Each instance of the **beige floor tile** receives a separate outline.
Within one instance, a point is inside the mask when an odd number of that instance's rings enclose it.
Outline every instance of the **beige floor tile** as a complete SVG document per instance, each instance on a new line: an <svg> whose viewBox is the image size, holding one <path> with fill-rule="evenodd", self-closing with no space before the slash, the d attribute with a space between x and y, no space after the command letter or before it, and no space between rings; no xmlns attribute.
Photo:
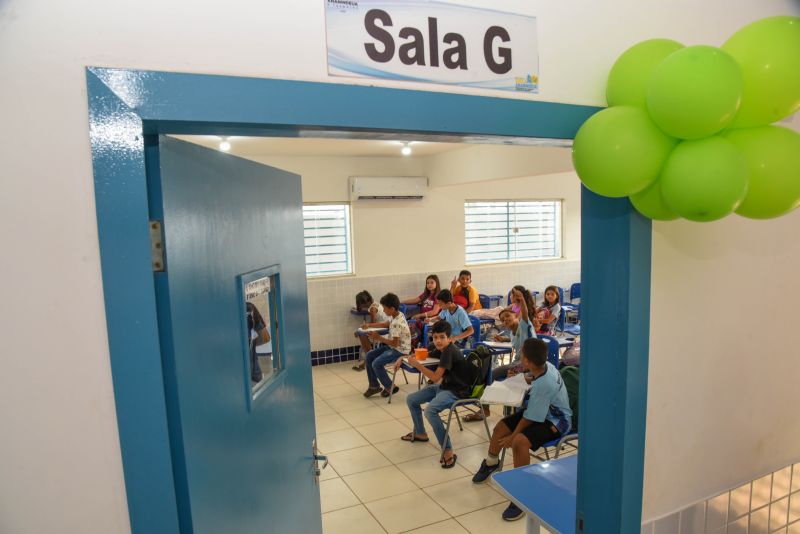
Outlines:
<svg viewBox="0 0 800 534"><path fill-rule="evenodd" d="M376 406L370 406L362 409L343 412L342 417L353 426L357 427L392 420L393 418L389 413L380 407Z"/></svg>
<svg viewBox="0 0 800 534"><path fill-rule="evenodd" d="M408 534L470 534L454 519L450 519L445 521L422 527L408 532Z"/></svg>
<svg viewBox="0 0 800 534"><path fill-rule="evenodd" d="M394 534L410 530L449 519L449 515L420 490L384 499L365 504L367 508L389 534ZM413 513L408 512L413 509Z"/></svg>
<svg viewBox="0 0 800 534"><path fill-rule="evenodd" d="M326 513L322 515L323 534L385 534L385 530L380 525L363 505L359 505Z"/></svg>
<svg viewBox="0 0 800 534"><path fill-rule="evenodd" d="M313 386L315 390L324 387L335 385L345 384L346 382L341 378L337 375L333 373L325 373L327 374L316 375L312 377Z"/></svg>
<svg viewBox="0 0 800 534"><path fill-rule="evenodd" d="M313 399L315 402L320 401L323 399L315 392L313 392Z"/></svg>
<svg viewBox="0 0 800 534"><path fill-rule="evenodd" d="M333 413L325 415L320 415L315 418L316 424L316 432L319 434L350 428L351 426L342 416L336 413Z"/></svg>
<svg viewBox="0 0 800 534"><path fill-rule="evenodd" d="M357 372L352 370L352 366L354 363L354 361L347 361L343 362L339 362L332 364L325 365L324 367L331 372L341 376L342 375L346 375L349 373L355 373Z"/></svg>
<svg viewBox="0 0 800 534"><path fill-rule="evenodd" d="M462 515L471 512L496 504L506 502L506 499L488 484L472 484L471 475L448 482L422 488L438 505L442 507L452 516Z"/></svg>
<svg viewBox="0 0 800 534"><path fill-rule="evenodd" d="M340 414L349 411L362 409L375 406L359 392L357 394L349 395L342 397L333 398L326 401L330 407Z"/></svg>
<svg viewBox="0 0 800 534"><path fill-rule="evenodd" d="M329 454L340 451L368 445L366 439L353 428L318 434L317 441L319 450L324 454Z"/></svg>
<svg viewBox="0 0 800 534"><path fill-rule="evenodd" d="M357 372L350 369L348 374L341 374L337 375L344 381L353 385L359 389L366 389L367 383L367 377L366 372Z"/></svg>
<svg viewBox="0 0 800 534"><path fill-rule="evenodd" d="M488 440L485 435L481 436L470 431L465 428L464 430L459 430L457 425L454 421L451 425L450 434L450 439L456 452L461 448L488 442Z"/></svg>
<svg viewBox="0 0 800 534"><path fill-rule="evenodd" d="M340 475L344 476L387 466L393 464L372 445L365 446L341 451L328 454L329 461Z"/></svg>
<svg viewBox="0 0 800 534"><path fill-rule="evenodd" d="M356 496L364 503L373 501L416 490L417 486L405 476L395 466L392 465L342 477Z"/></svg>
<svg viewBox="0 0 800 534"><path fill-rule="evenodd" d="M392 404L388 404L380 405L381 408L391 415L396 418L410 417L410 413L407 405L405 401L399 402L393 400Z"/></svg>
<svg viewBox="0 0 800 534"><path fill-rule="evenodd" d="M425 443L411 443L400 440L398 436L397 440L377 443L375 446L379 451L391 461L396 464L415 459L436 456L440 453L437 447L432 446L429 442Z"/></svg>
<svg viewBox="0 0 800 534"><path fill-rule="evenodd" d="M360 504L357 497L352 493L342 479L338 478L332 479L320 482L320 494L322 513L324 513Z"/></svg>
<svg viewBox="0 0 800 534"><path fill-rule="evenodd" d="M342 382L344 383L316 388L316 391L323 400L329 400L341 397L345 397L352 396L360 392L353 385Z"/></svg>
<svg viewBox="0 0 800 534"><path fill-rule="evenodd" d="M328 404L323 400L319 399L319 400L315 399L314 404L315 416L329 415L335 413L334 409Z"/></svg>
<svg viewBox="0 0 800 534"><path fill-rule="evenodd" d="M445 469L441 468L438 455L431 457L418 459L396 465L400 470L420 487L426 487L471 475L469 471L460 466L458 462L453 468Z"/></svg>
<svg viewBox="0 0 800 534"><path fill-rule="evenodd" d="M523 534L526 530L526 522L524 518L513 522L504 521L501 516L502 512L508 506L507 501L506 502L463 515L454 518L472 534L485 534L489 532L493 534Z"/></svg>
<svg viewBox="0 0 800 534"><path fill-rule="evenodd" d="M370 443L379 443L384 441L397 440L402 436L411 430L410 427L395 420L355 427Z"/></svg>
<svg viewBox="0 0 800 534"><path fill-rule="evenodd" d="M339 478L339 474L335 470L330 463L321 471L319 479L321 481L329 480L335 478ZM323 466L320 462L320 468Z"/></svg>

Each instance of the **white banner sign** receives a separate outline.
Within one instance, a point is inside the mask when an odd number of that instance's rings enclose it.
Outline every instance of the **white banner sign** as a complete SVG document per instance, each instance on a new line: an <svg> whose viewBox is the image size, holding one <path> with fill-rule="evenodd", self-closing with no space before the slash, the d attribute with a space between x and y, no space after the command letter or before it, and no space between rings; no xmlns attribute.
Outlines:
<svg viewBox="0 0 800 534"><path fill-rule="evenodd" d="M375 78L458 85L504 90L538 92L539 74L536 18L528 16L425 0L326 0L328 73L335 76Z"/></svg>

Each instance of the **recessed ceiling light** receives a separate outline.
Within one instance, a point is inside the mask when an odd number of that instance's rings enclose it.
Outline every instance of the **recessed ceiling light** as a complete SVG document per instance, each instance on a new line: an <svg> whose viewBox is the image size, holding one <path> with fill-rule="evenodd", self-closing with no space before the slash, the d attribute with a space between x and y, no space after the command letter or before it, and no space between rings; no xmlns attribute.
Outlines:
<svg viewBox="0 0 800 534"><path fill-rule="evenodd" d="M402 155L407 156L409 156L410 155L412 151L410 147L407 143L401 150Z"/></svg>
<svg viewBox="0 0 800 534"><path fill-rule="evenodd" d="M228 152L230 150L231 146L230 142L228 141L227 137L223 137L219 145L219 149L224 152Z"/></svg>

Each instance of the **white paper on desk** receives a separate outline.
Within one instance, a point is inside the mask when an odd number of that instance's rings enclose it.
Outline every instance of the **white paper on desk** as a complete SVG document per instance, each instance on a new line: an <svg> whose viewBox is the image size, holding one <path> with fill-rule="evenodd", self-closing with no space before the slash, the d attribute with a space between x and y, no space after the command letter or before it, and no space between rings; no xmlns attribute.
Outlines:
<svg viewBox="0 0 800 534"><path fill-rule="evenodd" d="M384 330L388 330L386 328L376 327L370 327L365 329L363 328L359 328L358 331L361 332L375 332Z"/></svg>
<svg viewBox="0 0 800 534"><path fill-rule="evenodd" d="M485 389L481 398L481 402L485 404L501 404L515 406L521 405L523 399L530 386L526 381L523 374L521 373L502 381L494 382Z"/></svg>

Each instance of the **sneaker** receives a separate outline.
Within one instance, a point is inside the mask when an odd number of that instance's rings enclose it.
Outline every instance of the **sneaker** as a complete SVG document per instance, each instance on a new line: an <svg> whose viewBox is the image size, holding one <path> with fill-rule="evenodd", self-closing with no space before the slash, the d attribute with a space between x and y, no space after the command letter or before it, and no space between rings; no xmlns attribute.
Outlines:
<svg viewBox="0 0 800 534"><path fill-rule="evenodd" d="M382 391L382 387L369 387L363 394L364 397L368 398Z"/></svg>
<svg viewBox="0 0 800 534"><path fill-rule="evenodd" d="M490 475L498 469L500 465L499 462L493 466L488 466L485 459L484 459L479 469L473 477L472 480L473 483L480 484L486 482Z"/></svg>
<svg viewBox="0 0 800 534"><path fill-rule="evenodd" d="M502 516L503 520L508 521L516 521L524 516L524 512L512 502L511 502L504 512L503 511Z"/></svg>
<svg viewBox="0 0 800 534"><path fill-rule="evenodd" d="M385 389L381 391L381 396L385 398L390 396L390 394L389 390ZM394 387L391 394L395 394L399 392L399 388L398 386L394 386Z"/></svg>

